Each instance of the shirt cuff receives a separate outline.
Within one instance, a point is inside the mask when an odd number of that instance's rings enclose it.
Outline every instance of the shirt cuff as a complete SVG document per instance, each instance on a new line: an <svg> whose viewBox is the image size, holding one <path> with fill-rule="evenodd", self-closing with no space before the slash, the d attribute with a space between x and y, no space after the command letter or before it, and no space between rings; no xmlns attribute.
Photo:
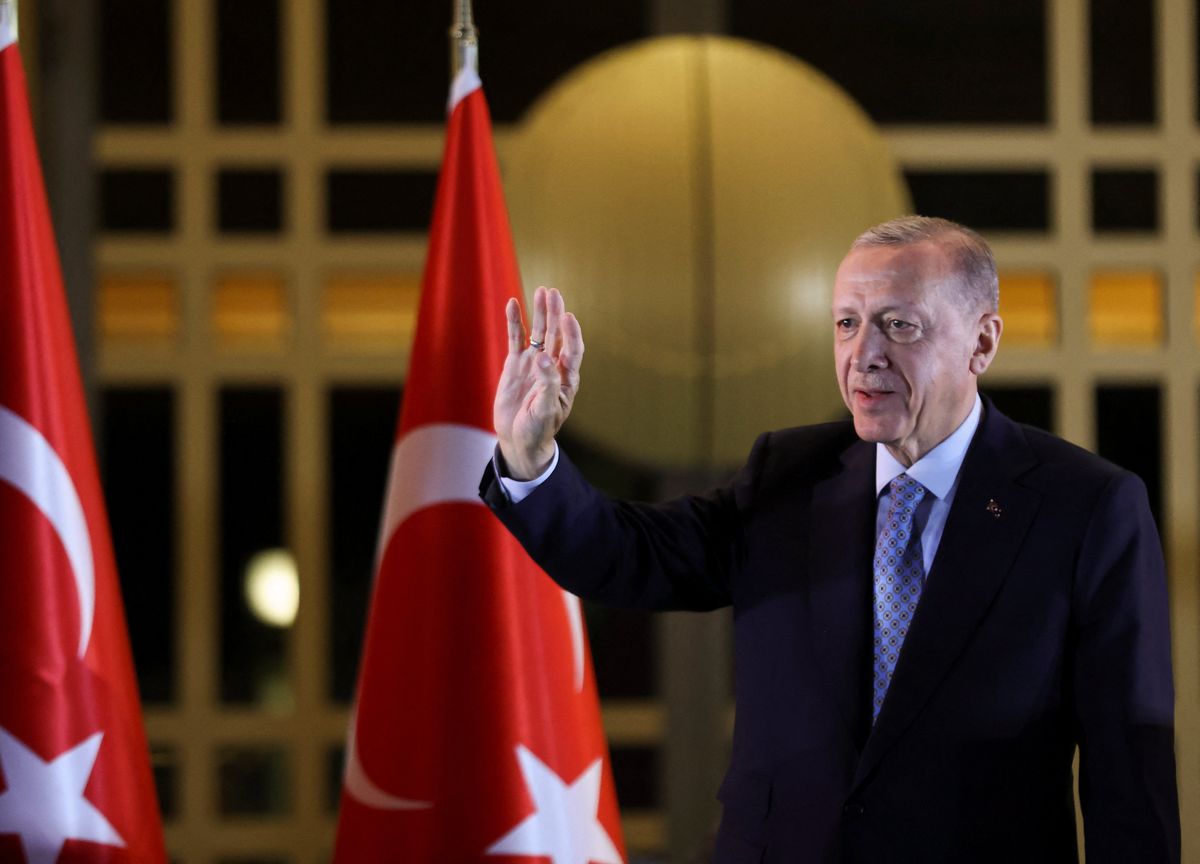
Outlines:
<svg viewBox="0 0 1200 864"><path fill-rule="evenodd" d="M516 504L523 500L548 479L555 469L559 460L559 449L556 440L554 446L554 453L549 466L542 474L532 480L522 481L504 476L502 472L498 445L493 453L493 468L494 472L511 503Z"/></svg>

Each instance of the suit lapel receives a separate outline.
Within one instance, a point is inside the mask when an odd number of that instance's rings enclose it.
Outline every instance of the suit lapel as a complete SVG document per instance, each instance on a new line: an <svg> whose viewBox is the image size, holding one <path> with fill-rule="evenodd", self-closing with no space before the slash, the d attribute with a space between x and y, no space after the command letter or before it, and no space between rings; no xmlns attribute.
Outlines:
<svg viewBox="0 0 1200 864"><path fill-rule="evenodd" d="M809 536L808 601L814 652L820 661L827 684L841 712L852 742L861 748L870 714L864 716L864 670L868 662L871 597L871 560L875 517L874 484L874 445L857 442L842 454L842 471L814 485Z"/></svg>
<svg viewBox="0 0 1200 864"><path fill-rule="evenodd" d="M1040 495L1016 483L1016 478L1030 468L1035 460L1017 426L987 403L986 413L961 469L960 482L935 559L901 654L887 696L865 748L855 778L855 787L867 779L881 758L912 723L973 636L1004 581L1040 503Z"/></svg>

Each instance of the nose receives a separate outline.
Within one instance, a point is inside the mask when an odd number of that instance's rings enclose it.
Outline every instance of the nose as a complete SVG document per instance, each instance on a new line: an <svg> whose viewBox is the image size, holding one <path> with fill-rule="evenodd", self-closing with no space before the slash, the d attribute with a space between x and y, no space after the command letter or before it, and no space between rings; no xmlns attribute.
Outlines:
<svg viewBox="0 0 1200 864"><path fill-rule="evenodd" d="M886 351L887 341L883 334L874 326L863 326L855 336L852 348L851 361L855 370L862 373L884 368L889 366Z"/></svg>

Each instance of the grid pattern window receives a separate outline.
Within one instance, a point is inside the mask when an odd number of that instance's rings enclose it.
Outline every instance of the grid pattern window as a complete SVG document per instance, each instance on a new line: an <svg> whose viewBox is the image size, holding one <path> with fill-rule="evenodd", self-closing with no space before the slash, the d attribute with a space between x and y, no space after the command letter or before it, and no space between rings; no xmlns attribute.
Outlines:
<svg viewBox="0 0 1200 864"><path fill-rule="evenodd" d="M445 34L451 6L322 0L99 0L95 261L100 435L105 476L137 476L109 501L170 854L180 864L252 861L310 864L330 859L343 751L369 591L379 508L407 366L439 159L447 84ZM1074 0L868 2L872 29L840 6L726 1L726 29L799 55L841 84L879 121L921 212L963 220L988 234L1001 265L1004 346L984 388L1011 415L1102 453L1142 475L1151 493L1171 568L1181 794L1185 814L1200 810L1200 645L1193 645L1200 573L1200 143L1197 0L1136 4ZM679 621L589 607L587 614L628 848L637 862L700 858L704 848L672 835L694 793L672 780L672 768L690 753L727 750L732 716L728 623L709 631L730 713L712 724L676 723L696 701L695 648ZM501 162L530 105L563 74L604 50L648 36L667 0L622 0L585 9L540 2L476 10ZM579 444L577 460L611 491L647 499L677 486L679 480L618 463ZM889 71L875 74L837 47L856 37L887 49ZM1200 856L1200 837L1185 838L1185 858Z"/></svg>

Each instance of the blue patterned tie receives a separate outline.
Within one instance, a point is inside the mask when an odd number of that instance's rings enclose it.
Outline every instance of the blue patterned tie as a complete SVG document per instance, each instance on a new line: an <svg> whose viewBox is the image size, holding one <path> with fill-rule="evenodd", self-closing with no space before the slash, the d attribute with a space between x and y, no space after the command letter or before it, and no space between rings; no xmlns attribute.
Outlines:
<svg viewBox="0 0 1200 864"><path fill-rule="evenodd" d="M927 490L917 481L901 473L891 483L889 489L890 501L885 521L877 541L873 565L874 575L874 637L873 720L878 716L895 669L898 656L919 600L925 576L921 544L914 527L914 515Z"/></svg>

